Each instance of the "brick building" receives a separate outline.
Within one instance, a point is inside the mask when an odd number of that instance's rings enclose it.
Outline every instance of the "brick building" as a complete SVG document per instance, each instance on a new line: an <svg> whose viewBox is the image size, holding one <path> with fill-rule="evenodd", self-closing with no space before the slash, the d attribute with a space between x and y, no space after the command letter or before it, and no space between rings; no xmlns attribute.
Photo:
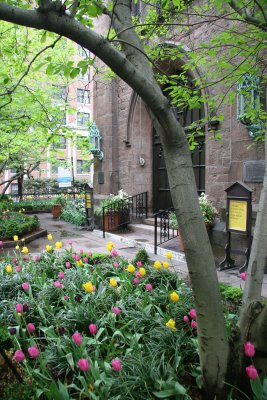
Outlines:
<svg viewBox="0 0 267 400"><path fill-rule="evenodd" d="M116 193L119 189L123 189L131 196L148 190L150 213L172 205L162 149L157 135L153 127L145 105L136 93L117 77L107 82L98 81L94 91L94 119L99 129L102 139L103 161L95 161L94 178L94 190L97 198L101 198L110 193ZM264 152L263 145L259 143L253 145L253 139L249 136L247 128L237 119L237 103L221 106L219 112L224 114L223 122L216 121L212 124L205 124L202 129L206 139L200 139L197 147L192 153L192 157L197 185L199 192L204 190L217 207L222 207L225 203L225 189L236 181L244 181L253 191L253 201L254 205L258 203L262 183ZM212 35L218 31L217 23L210 23L209 26L195 25L187 35L181 35L179 42L183 46L184 58L178 58L160 66L170 74L176 72L186 59L186 53L193 47L198 47ZM208 113L205 103L201 109L191 110L175 110L178 119L185 128L193 122L204 116ZM223 85L218 84L208 89L209 95L227 91ZM189 71L189 75L192 80L199 77L205 72L198 69L193 72ZM214 131L221 131L223 140L219 141L214 139ZM99 31L104 32L106 21L104 17L99 23ZM161 40L161 45L174 46L178 43Z"/></svg>

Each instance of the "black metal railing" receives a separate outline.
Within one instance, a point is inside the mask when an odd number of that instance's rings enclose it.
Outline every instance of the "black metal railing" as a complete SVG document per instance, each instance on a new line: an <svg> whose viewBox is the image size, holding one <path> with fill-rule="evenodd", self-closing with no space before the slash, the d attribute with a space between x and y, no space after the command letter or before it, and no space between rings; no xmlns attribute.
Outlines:
<svg viewBox="0 0 267 400"><path fill-rule="evenodd" d="M24 201L27 200L50 200L62 195L67 199L72 199L76 197L80 198L85 196L84 193L81 193L77 191L75 192L55 192L35 193L27 193L22 195L22 199L21 200L19 195L14 193L10 194L7 194L8 198L15 202L18 202L22 200Z"/></svg>
<svg viewBox="0 0 267 400"><path fill-rule="evenodd" d="M177 229L172 228L170 225L170 214L175 211L172 207L168 209L164 210L158 212L158 213L154 214L154 254L157 254L157 247L162 244L178 236L178 234Z"/></svg>
<svg viewBox="0 0 267 400"><path fill-rule="evenodd" d="M139 194L119 200L108 206L104 206L102 211L103 231L103 237L105 238L106 231L111 231L126 230L129 224L137 220L142 220L147 218L147 191Z"/></svg>

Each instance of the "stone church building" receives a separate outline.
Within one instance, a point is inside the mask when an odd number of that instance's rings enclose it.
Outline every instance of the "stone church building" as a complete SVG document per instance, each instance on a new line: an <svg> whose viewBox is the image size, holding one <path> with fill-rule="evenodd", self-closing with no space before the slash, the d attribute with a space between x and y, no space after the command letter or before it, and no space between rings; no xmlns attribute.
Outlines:
<svg viewBox="0 0 267 400"><path fill-rule="evenodd" d="M102 161L96 159L94 166L94 191L96 199L100 199L111 193L115 193L121 188L130 195L134 195L148 191L148 204L150 213L172 206L163 153L159 139L143 102L119 77L108 81L97 80L94 89L94 119L102 137L101 146L104 156ZM253 140L249 134L248 129L237 119L237 102L220 107L219 112L224 115L224 120L206 124L201 128L204 136L198 139L198 145L192 153L192 158L198 192L205 192L218 208L224 207L226 198L225 189L236 181L242 181L254 191L252 196L254 206L258 203L262 183L264 152L263 145L259 143L253 145ZM216 33L216 24L210 23L209 27L197 24L188 35L181 36L179 43L183 43L184 57L166 62L161 66L168 74L177 73L186 59L186 53L193 41L195 47L208 40L211 32ZM173 109L177 117L185 129L194 121L207 116L208 110L205 103L201 109L187 110ZM218 84L208 89L209 96L226 90L222 85ZM191 81L202 75L201 69L188 73ZM223 135L220 141L214 139L214 133L219 132ZM100 21L100 29L103 33L105 27L105 19ZM165 45L174 47L177 43L166 40Z"/></svg>

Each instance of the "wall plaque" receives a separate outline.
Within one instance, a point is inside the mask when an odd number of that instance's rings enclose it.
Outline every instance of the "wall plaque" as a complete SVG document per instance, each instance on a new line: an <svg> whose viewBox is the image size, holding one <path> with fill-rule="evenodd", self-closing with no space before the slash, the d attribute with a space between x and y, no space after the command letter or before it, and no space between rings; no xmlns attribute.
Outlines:
<svg viewBox="0 0 267 400"><path fill-rule="evenodd" d="M98 183L100 184L104 184L104 172L98 172Z"/></svg>
<svg viewBox="0 0 267 400"><path fill-rule="evenodd" d="M265 161L263 160L260 160L256 161L245 161L243 164L243 171L244 181L249 182L263 182L265 166Z"/></svg>

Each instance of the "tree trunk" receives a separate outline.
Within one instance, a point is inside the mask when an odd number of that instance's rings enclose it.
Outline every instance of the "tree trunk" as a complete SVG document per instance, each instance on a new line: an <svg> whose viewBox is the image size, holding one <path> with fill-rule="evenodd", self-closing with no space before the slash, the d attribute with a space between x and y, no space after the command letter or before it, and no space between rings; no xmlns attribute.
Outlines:
<svg viewBox="0 0 267 400"><path fill-rule="evenodd" d="M23 197L23 181L24 177L23 174L19 176L18 176L17 180L18 186L18 192L19 200L22 201Z"/></svg>

